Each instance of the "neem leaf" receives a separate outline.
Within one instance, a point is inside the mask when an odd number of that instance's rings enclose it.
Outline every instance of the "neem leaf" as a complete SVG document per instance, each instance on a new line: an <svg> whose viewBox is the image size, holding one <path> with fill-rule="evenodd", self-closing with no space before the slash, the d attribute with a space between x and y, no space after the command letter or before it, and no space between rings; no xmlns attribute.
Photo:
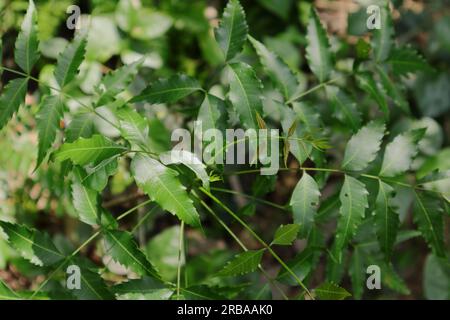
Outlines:
<svg viewBox="0 0 450 320"><path fill-rule="evenodd" d="M57 132L59 131L60 120L62 119L63 115L63 105L61 100L59 96L47 96L43 98L39 110L36 116L37 126L38 131L39 135L38 152L38 157L37 161L36 168L41 164L55 140Z"/></svg>
<svg viewBox="0 0 450 320"><path fill-rule="evenodd" d="M37 230L28 228L27 226L0 221L0 226L6 234L8 238L8 242L26 259L35 264L41 266L45 265L46 266L52 265L64 259L64 255L60 253L53 243L48 235Z"/></svg>
<svg viewBox="0 0 450 320"><path fill-rule="evenodd" d="M3 93L0 97L0 130L4 127L11 118L15 112L17 112L22 102L24 102L27 88L28 79L24 78L19 78L10 81L4 89Z"/></svg>
<svg viewBox="0 0 450 320"><path fill-rule="evenodd" d="M312 8L311 11L307 29L307 36L306 59L311 70L322 83L329 78L332 68L332 55L330 50L330 46L327 34L318 16L317 12Z"/></svg>
<svg viewBox="0 0 450 320"><path fill-rule="evenodd" d="M300 180L297 184L292 194L290 204L293 210L294 222L300 226L300 235L305 237L311 229L314 223L314 218L318 204L320 195L319 187L313 177L312 178L305 170Z"/></svg>
<svg viewBox="0 0 450 320"><path fill-rule="evenodd" d="M409 169L414 158L417 153L417 143L422 138L425 133L426 129L418 129L396 136L392 142L387 145L384 156L382 166L379 175L388 177L395 176L403 173Z"/></svg>
<svg viewBox="0 0 450 320"><path fill-rule="evenodd" d="M375 159L376 155L380 148L381 141L384 135L385 129L385 125L380 122L371 122L363 127L355 134L351 138L347 144L343 161L342 167L349 170L358 171L365 169L368 165L371 162Z"/></svg>
<svg viewBox="0 0 450 320"><path fill-rule="evenodd" d="M59 55L55 70L55 77L61 89L64 87L74 79L83 60L85 54L86 42L86 33L79 33L72 42L68 44L64 51Z"/></svg>
<svg viewBox="0 0 450 320"><path fill-rule="evenodd" d="M136 154L131 163L131 171L138 185L151 199L159 204L161 208L170 212L186 223L196 227L200 226L200 221L199 216L194 206L192 201L187 194L186 189L182 184L177 177L178 173L174 170L167 167L158 161L142 154Z"/></svg>
<svg viewBox="0 0 450 320"><path fill-rule="evenodd" d="M392 67L395 75L406 75L409 73L414 73L418 71L432 71L433 69L419 53L415 49L408 47L402 47L393 49L387 61Z"/></svg>
<svg viewBox="0 0 450 320"><path fill-rule="evenodd" d="M346 298L351 296L351 294L345 289L331 282L327 282L322 284L318 287L314 289L314 292L320 300L343 300Z"/></svg>
<svg viewBox="0 0 450 320"><path fill-rule="evenodd" d="M233 260L229 261L225 266L218 274L220 276L234 276L246 274L255 271L260 263L264 250L249 250L235 256Z"/></svg>
<svg viewBox="0 0 450 320"><path fill-rule="evenodd" d="M245 13L239 1L235 0L229 0L224 11L219 27L215 31L215 37L224 55L225 61L228 61L238 54L242 49L247 37L248 27L245 18Z"/></svg>
<svg viewBox="0 0 450 320"><path fill-rule="evenodd" d="M58 161L70 160L75 164L83 166L92 163L97 164L106 159L119 154L127 149L120 145L101 135L95 135L90 138L80 138L71 143L64 143L55 154L55 159Z"/></svg>
<svg viewBox="0 0 450 320"><path fill-rule="evenodd" d="M229 68L231 76L229 98L239 116L242 125L246 128L259 129L256 114L256 113L263 114L261 95L261 90L262 86L261 81L257 78L253 69L245 63L240 62L229 65Z"/></svg>
<svg viewBox="0 0 450 320"><path fill-rule="evenodd" d="M275 234L274 239L271 244L284 245L291 245L293 241L297 238L297 235L299 231L300 225L296 224L290 224L286 225L281 225L277 230Z"/></svg>
<svg viewBox="0 0 450 320"><path fill-rule="evenodd" d="M203 90L197 80L185 75L175 75L167 79L160 79L149 86L140 94L129 101L133 103L143 101L154 104L163 103L173 103L193 93L194 92Z"/></svg>
<svg viewBox="0 0 450 320"><path fill-rule="evenodd" d="M16 40L15 47L14 55L16 63L20 66L25 73L30 74L33 66L39 58L39 43L37 27L37 14L35 6L33 0L30 0L26 15L25 16L21 26L21 30Z"/></svg>

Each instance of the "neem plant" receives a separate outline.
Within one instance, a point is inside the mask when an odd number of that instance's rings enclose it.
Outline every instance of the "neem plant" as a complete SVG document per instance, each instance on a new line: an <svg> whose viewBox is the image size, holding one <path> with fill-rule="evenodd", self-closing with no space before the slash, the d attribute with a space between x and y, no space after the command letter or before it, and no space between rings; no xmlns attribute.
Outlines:
<svg viewBox="0 0 450 320"><path fill-rule="evenodd" d="M450 171L436 170L448 165L448 159L427 163L426 143L433 135L427 122L413 120L402 83L410 73L434 71L413 48L396 44L389 5L381 6L382 28L371 32L370 42L362 37L345 57L332 45L315 9L310 10L306 33L306 60L310 69L309 80L251 35L243 8L237 0L230 0L214 35L222 58L209 74L198 79L182 74L170 74L165 78L151 82L137 95L135 83L146 79L145 57L106 73L91 94L82 96L77 89L77 76L86 54L88 31L81 29L59 55L52 74L37 78L32 76L33 68L40 58L36 7L31 0L13 49L16 68L2 67L3 75L16 76L5 84L0 97L0 128L4 128L25 101L28 89L40 84L39 107L31 122L38 134L38 150L33 174L48 172L49 182L43 186L58 199L64 216L85 231L62 237L54 232L51 237L41 225L32 226L26 217L3 216L0 225L4 237L17 254L32 263L21 269L41 277L27 290L14 291L0 280L0 297L9 299L32 298L125 299L218 299L274 297L288 299L328 299L361 298L366 291L367 268L380 272L382 286L407 295L409 290L397 274L393 256L396 246L412 238L422 237L429 246L434 267L444 278L449 256L444 237L444 219L448 219ZM194 119L202 122L201 133L214 128L220 134L231 128L254 129L281 129L282 133L268 140L282 142L276 162L281 168L272 175L261 175L262 164L258 162L236 165L189 161L189 150L168 158L171 146L169 130L179 126L194 131ZM137 241L134 234L143 224L158 232L161 226L149 221L160 212L166 212L178 218L179 223L169 217L161 232L143 248L142 233ZM276 188L277 180L299 176L286 202L271 202L265 197ZM224 230L230 249L205 251L196 247L199 236L213 248L218 227ZM125 197L104 201L117 179L126 179L127 173L134 182L124 193ZM165 124L151 109L162 105L167 106ZM414 224L406 223L411 201ZM130 28L131 35L146 38L137 28ZM351 290L343 280L347 270L351 281ZM268 224L263 235L258 228L260 224ZM232 240L243 252L232 251ZM306 91L306 81L317 82ZM86 235L86 224L92 227L91 235Z"/></svg>

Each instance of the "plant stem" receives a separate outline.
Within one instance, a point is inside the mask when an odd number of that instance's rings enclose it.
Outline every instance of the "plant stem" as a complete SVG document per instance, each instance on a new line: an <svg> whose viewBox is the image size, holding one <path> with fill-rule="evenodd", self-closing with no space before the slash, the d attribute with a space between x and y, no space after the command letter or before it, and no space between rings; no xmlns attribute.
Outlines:
<svg viewBox="0 0 450 320"><path fill-rule="evenodd" d="M177 275L177 290L176 288L177 294L177 299L178 301L180 297L181 277L181 273L182 255L184 243L183 237L184 233L184 221L181 221L180 231L179 238L179 245L178 256Z"/></svg>
<svg viewBox="0 0 450 320"><path fill-rule="evenodd" d="M313 297L307 288L294 272L287 266L284 262L265 241L261 238L241 219L230 209L217 198L204 188L200 186L199 190L201 191L215 202L221 207L237 221L261 244L264 248L268 250L273 257L282 265L284 269L292 275L297 282L305 291L311 299L315 299Z"/></svg>
<svg viewBox="0 0 450 320"><path fill-rule="evenodd" d="M45 279L33 293L30 297L32 300L53 277L66 263L83 249L101 233L101 230L97 230L93 235L84 242L67 257L63 260L53 272ZM138 209L139 208L151 202L151 200L146 200L148 201L143 202L136 206L128 210L122 214L117 218L117 221L119 221Z"/></svg>
<svg viewBox="0 0 450 320"><path fill-rule="evenodd" d="M322 83L304 92L297 95L290 99L285 103L290 104L295 101L300 99L309 94L316 91L329 84L331 84L342 78L343 77L339 77L332 79Z"/></svg>
<svg viewBox="0 0 450 320"><path fill-rule="evenodd" d="M196 195L195 195L202 205L218 222L230 235L239 245L244 251L248 251L248 249L242 242L239 238L226 224L201 198ZM289 300L289 299L284 292L272 278L262 266L260 263L257 268L262 272L264 276L269 282L271 284L276 288L285 300Z"/></svg>
<svg viewBox="0 0 450 320"><path fill-rule="evenodd" d="M287 210L286 206L283 206L257 197L240 192L233 190L215 187L210 187L210 190L226 193L233 194L245 197L261 203L264 204L268 205L281 210Z"/></svg>

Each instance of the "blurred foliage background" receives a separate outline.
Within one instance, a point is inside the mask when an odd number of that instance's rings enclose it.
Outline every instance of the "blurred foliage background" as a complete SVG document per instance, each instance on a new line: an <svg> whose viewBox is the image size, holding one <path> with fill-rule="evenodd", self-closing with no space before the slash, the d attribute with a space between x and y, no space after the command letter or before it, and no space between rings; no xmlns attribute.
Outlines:
<svg viewBox="0 0 450 320"><path fill-rule="evenodd" d="M153 80L180 72L200 79L206 86L215 85L211 90L220 95L223 90L217 68L222 60L212 32L226 2L217 0L122 0L118 1L102 0L37 0L39 35L43 57L32 74L44 83L54 84L53 71L54 61L74 34L66 28L67 8L73 4L80 6L84 21L90 25L86 60L69 94L88 104L95 87L106 72L145 56L144 67L124 97L138 92ZM426 137L420 145L421 154L413 165L423 176L437 168L445 170L450 168L450 1L393 0L392 5L397 43L411 45L420 51L437 72L410 77L404 82L410 116L394 115L393 131L409 127L427 127ZM71 247L90 236L90 227L77 222L70 198L69 186L64 182L63 168L46 165L34 172L37 150L37 135L34 118L40 96L49 91L47 87L35 84L28 89L27 104L0 134L0 218L19 221L49 232L60 247ZM309 87L312 75L304 60L306 22L310 6L314 5L325 23L337 56L337 66L343 69L349 68L349 56L354 56L358 37L368 38L365 7L377 0L302 1L296 0L242 0L251 34L284 59L298 74L304 91ZM404 280L393 290L386 288L379 292L366 292L367 297L412 299L441 298L447 294L449 277L428 254L424 241L414 238L401 245L394 258L398 272ZM141 245L146 248L151 261L162 270L167 280L176 277L177 242L179 230L175 218L157 212L133 230ZM192 281L201 280L221 266L230 258L229 248L238 248L216 224L205 222L207 229L205 238L199 231L189 230L187 234L189 264L186 271ZM45 270L37 268L22 258L0 239L0 277L14 289L34 288L45 276ZM169 110L165 105L145 106L143 111L155 125L155 144L168 145L170 131L195 115L201 101L193 97L183 108ZM104 206L117 215L142 200L142 195L137 191L125 162L121 162L103 194ZM0 0L0 34L3 40L2 65L13 68L14 42L28 2L19 0ZM252 225L262 233L273 234L273 227L290 220L284 213L231 195L221 197L231 206L250 219ZM249 193L262 195L271 201L283 204L289 200L290 191L299 179L295 174L281 173L276 180L242 180L240 187ZM85 130L96 130L113 138L117 133L110 125L98 118L86 114L74 117L67 115L61 126L68 135L75 125L85 125ZM341 150L348 134L344 123L327 123L333 135L332 145ZM412 196L406 191L397 195L403 223L412 224L409 213ZM312 101L326 121L328 103L319 96ZM314 283L319 282L325 272L324 260L317 265L316 279L310 279ZM99 247L91 247L86 253L94 262L100 258ZM236 233L252 247L252 240L238 226L232 226ZM244 56L252 64L256 64L255 54L247 47ZM294 255L294 248L280 249L280 254L287 259ZM339 186L331 183L323 194L333 194ZM67 104L74 112L80 106L74 99ZM11 79L12 74L2 73L2 84ZM348 276L343 276L344 287L350 287ZM136 222L135 218L125 221L131 228ZM299 240L294 247L299 250L304 244ZM118 274L121 266L111 266ZM260 297L267 297L271 292L263 292ZM104 107L103 114L108 117L108 109ZM438 273L443 281L435 282ZM447 218L446 231L447 239L449 227ZM361 105L368 102L362 97ZM144 211L136 219L143 218Z"/></svg>

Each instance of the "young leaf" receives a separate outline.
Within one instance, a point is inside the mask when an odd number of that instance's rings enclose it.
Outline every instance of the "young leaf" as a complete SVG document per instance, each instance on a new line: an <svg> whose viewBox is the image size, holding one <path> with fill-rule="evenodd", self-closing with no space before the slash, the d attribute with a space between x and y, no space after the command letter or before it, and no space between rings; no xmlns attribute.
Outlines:
<svg viewBox="0 0 450 320"><path fill-rule="evenodd" d="M127 149L100 135L95 135L90 138L80 138L71 143L64 143L55 154L55 160L62 162L69 159L75 164L82 166L86 165L90 163L97 164L106 159L119 154Z"/></svg>
<svg viewBox="0 0 450 320"><path fill-rule="evenodd" d="M417 143L423 136L426 130L427 129L417 129L412 131L396 136L394 140L386 146L384 157L380 173L381 176L392 177L403 173L408 170L417 152Z"/></svg>
<svg viewBox="0 0 450 320"><path fill-rule="evenodd" d="M360 112L358 111L356 103L353 99L342 90L337 87L331 86L326 87L328 97L331 99L331 102L335 109L337 114L337 118L345 124L350 125L353 131L357 131L361 126L362 121Z"/></svg>
<svg viewBox="0 0 450 320"><path fill-rule="evenodd" d="M241 51L246 40L248 31L248 27L245 18L245 13L239 1L235 0L229 0L224 11L219 27L215 31L215 37L224 55L225 61L228 61Z"/></svg>
<svg viewBox="0 0 450 320"><path fill-rule="evenodd" d="M379 122L371 122L363 127L354 135L350 139L346 147L343 161L342 168L355 171L359 171L365 169L368 165L371 162L375 159L376 155L380 148L381 141L384 135L385 129L385 125Z"/></svg>
<svg viewBox="0 0 450 320"><path fill-rule="evenodd" d="M206 171L206 166L198 159L196 155L188 151L184 150L173 150L167 152L160 155L160 160L164 165L177 164L182 164L192 170L202 182L204 188L209 189L209 177Z"/></svg>
<svg viewBox="0 0 450 320"><path fill-rule="evenodd" d="M235 256L233 260L229 261L225 266L218 274L218 276L234 276L243 275L255 271L260 263L264 250L249 250Z"/></svg>
<svg viewBox="0 0 450 320"><path fill-rule="evenodd" d="M389 56L389 55L393 41L392 38L394 33L394 29L392 20L388 5L387 4L380 9L380 16L382 28L374 30L372 45L374 49L375 61L380 62L385 61Z"/></svg>
<svg viewBox="0 0 450 320"><path fill-rule="evenodd" d="M37 127L39 135L38 152L38 157L37 161L36 168L38 168L46 156L54 141L55 141L56 135L59 129L60 121L63 116L63 105L61 100L59 96L47 96L43 98L39 110L36 116Z"/></svg>
<svg viewBox="0 0 450 320"><path fill-rule="evenodd" d="M173 103L193 93L194 92L203 90L197 80L185 75L175 75L167 79L161 79L155 82L138 95L130 100L131 103L139 102L143 101L154 104L163 103Z"/></svg>
<svg viewBox="0 0 450 320"><path fill-rule="evenodd" d="M262 85L251 67L244 63L240 62L229 65L229 68L231 76L229 98L238 114L242 125L246 128L258 129L258 125L256 117L256 113L263 114L261 95L261 91Z"/></svg>
<svg viewBox="0 0 450 320"><path fill-rule="evenodd" d="M186 223L195 227L201 226L199 216L194 206L192 201L187 194L186 189L181 183L177 177L178 173L160 163L160 162L145 155L137 154L133 159L131 165L131 171L138 185L151 199L159 204L161 208L170 212Z"/></svg>
<svg viewBox="0 0 450 320"><path fill-rule="evenodd" d="M64 259L66 257L60 253L55 246L48 235L37 230L28 228L28 227L3 221L0 221L0 226L8 237L8 241L24 258L37 265L41 266L45 265L46 266L52 265Z"/></svg>
<svg viewBox="0 0 450 320"><path fill-rule="evenodd" d="M322 284L318 287L314 289L314 292L319 299L322 300L343 300L346 298L351 296L351 294L345 289L331 282L327 282Z"/></svg>
<svg viewBox="0 0 450 320"><path fill-rule="evenodd" d="M377 197L375 201L375 218L377 229L377 234L381 250L385 255L386 259L390 259L395 241L397 236L398 227L400 223L398 213L394 209L391 202L393 196L394 190L391 186L379 180L379 188Z"/></svg>
<svg viewBox="0 0 450 320"><path fill-rule="evenodd" d="M274 53L270 51L260 42L253 38L254 37L249 36L250 41L254 47L260 59L261 63L265 69L271 79L278 88L283 95L286 101L287 100L291 99L298 90L299 84L296 77L286 63L282 60Z"/></svg>
<svg viewBox="0 0 450 320"><path fill-rule="evenodd" d="M371 74L367 72L363 72L356 76L357 82L359 87L371 96L377 103L381 109L385 116L385 118L389 118L389 110L385 94L377 85Z"/></svg>
<svg viewBox="0 0 450 320"><path fill-rule="evenodd" d="M19 78L10 81L6 86L3 93L0 97L0 130L4 127L11 118L15 112L17 112L22 102L24 102L27 89L27 85L28 81L26 78Z"/></svg>
<svg viewBox="0 0 450 320"><path fill-rule="evenodd" d="M293 241L297 238L297 235L299 231L300 225L296 224L290 224L286 225L281 225L277 230L275 234L274 239L271 244L284 245L291 245Z"/></svg>
<svg viewBox="0 0 450 320"><path fill-rule="evenodd" d="M100 93L100 97L98 100L97 105L101 106L105 104L109 101L115 96L127 88L128 85L133 81L139 70L145 58L139 60L128 65L125 65L120 68L113 71L104 76L99 86Z"/></svg>
<svg viewBox="0 0 450 320"><path fill-rule="evenodd" d="M311 70L321 83L329 79L332 68L332 55L330 50L330 46L327 34L320 20L316 11L313 8L311 11L307 29L307 36L306 59Z"/></svg>
<svg viewBox="0 0 450 320"><path fill-rule="evenodd" d="M30 0L26 15L25 16L21 26L21 30L17 38L15 45L15 49L14 53L15 61L25 73L30 74L31 71L34 65L39 58L39 42L37 28L37 14L35 6L33 0Z"/></svg>
<svg viewBox="0 0 450 320"><path fill-rule="evenodd" d="M81 33L75 37L75 39L71 42L59 56L57 62L55 70L55 77L60 87L63 88L74 79L83 60L85 54L86 42L86 33Z"/></svg>
<svg viewBox="0 0 450 320"><path fill-rule="evenodd" d="M406 75L409 73L414 73L418 71L432 71L431 67L421 55L415 50L409 47L402 47L393 49L387 61L392 67L394 74L399 75Z"/></svg>
<svg viewBox="0 0 450 320"><path fill-rule="evenodd" d="M427 243L428 243L434 254L439 257L445 257L445 249L443 237L443 211L440 200L434 198L429 195L424 194L420 196L419 194L415 192L416 201L414 203L413 214L414 220Z"/></svg>
<svg viewBox="0 0 450 320"><path fill-rule="evenodd" d="M140 275L147 275L159 279L159 275L153 266L147 259L144 253L139 249L137 244L130 233L124 231L104 229L103 233L106 243L106 249L115 261L129 268Z"/></svg>
<svg viewBox="0 0 450 320"><path fill-rule="evenodd" d="M300 226L300 234L303 238L309 233L314 223L314 218L319 200L320 194L319 188L315 180L305 170L300 180L297 184L292 194L290 205L292 206L294 218L294 222Z"/></svg>
<svg viewBox="0 0 450 320"><path fill-rule="evenodd" d="M340 263L342 256L342 251L355 234L364 216L366 207L368 209L368 202L367 198L368 192L366 189L364 184L351 176L345 175L345 180L340 193L341 206L339 211L340 215L338 222L335 240L335 248L338 253L338 260Z"/></svg>
<svg viewBox="0 0 450 320"><path fill-rule="evenodd" d="M72 193L73 205L81 221L90 225L99 225L100 218L99 213L98 193L96 191L89 188L83 185L82 181L85 179L85 175L80 168L75 168L73 172L74 174L74 180L71 187L72 189Z"/></svg>

